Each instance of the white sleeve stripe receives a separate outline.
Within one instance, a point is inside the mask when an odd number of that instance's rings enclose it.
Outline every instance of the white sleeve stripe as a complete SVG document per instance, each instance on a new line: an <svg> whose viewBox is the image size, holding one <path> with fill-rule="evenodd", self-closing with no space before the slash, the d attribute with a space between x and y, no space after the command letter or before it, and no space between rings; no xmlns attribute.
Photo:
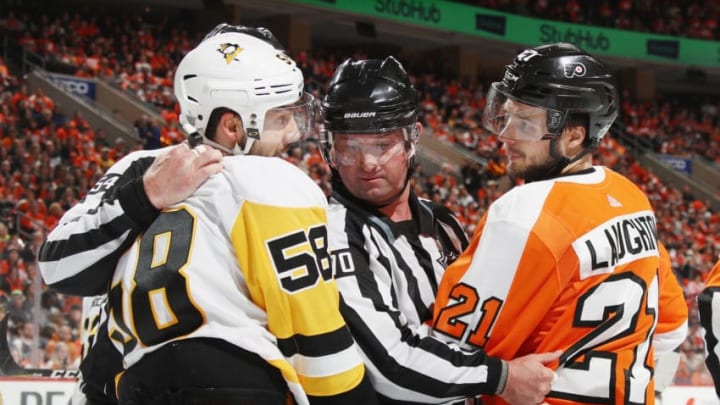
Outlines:
<svg viewBox="0 0 720 405"><path fill-rule="evenodd" d="M688 332L688 326L687 321L673 331L657 334L656 333L653 339L653 343L656 357L666 352L672 351L682 343L686 337Z"/></svg>
<svg viewBox="0 0 720 405"><path fill-rule="evenodd" d="M363 363L363 361L358 352L356 346L352 346L340 352L318 358L304 356L300 354L296 354L290 357L290 361L299 374L309 377L322 377L339 374L355 367Z"/></svg>
<svg viewBox="0 0 720 405"><path fill-rule="evenodd" d="M73 255L64 257L60 260L43 262L41 268L43 277L46 284L53 284L71 277L90 267L97 262L117 250L124 241L129 232L125 232L121 237L99 246L93 250L83 252ZM63 271L56 271L61 262L63 266Z"/></svg>

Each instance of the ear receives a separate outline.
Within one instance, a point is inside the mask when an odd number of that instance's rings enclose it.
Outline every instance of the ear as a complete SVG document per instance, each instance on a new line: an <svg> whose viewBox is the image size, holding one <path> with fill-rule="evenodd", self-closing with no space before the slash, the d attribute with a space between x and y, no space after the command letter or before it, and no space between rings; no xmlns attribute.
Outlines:
<svg viewBox="0 0 720 405"><path fill-rule="evenodd" d="M416 138L415 142L418 142L424 130L424 129L423 125L419 122L416 122L415 126L416 134Z"/></svg>
<svg viewBox="0 0 720 405"><path fill-rule="evenodd" d="M581 149L584 141L587 135L586 128L581 125L577 125L566 129L567 135L567 149L574 149L576 148Z"/></svg>
<svg viewBox="0 0 720 405"><path fill-rule="evenodd" d="M237 122L241 121L238 115L232 112L228 111L221 116L220 121L220 127L222 127L224 131L228 131L231 132L236 131Z"/></svg>
<svg viewBox="0 0 720 405"><path fill-rule="evenodd" d="M219 128L223 137L230 138L239 144L243 137L244 131L241 118L237 114L233 112L227 111L221 116L219 124Z"/></svg>
<svg viewBox="0 0 720 405"><path fill-rule="evenodd" d="M414 157L416 152L416 146L419 141L423 128L421 123L416 122L413 127L409 135L410 139L406 141L407 155L408 159Z"/></svg>

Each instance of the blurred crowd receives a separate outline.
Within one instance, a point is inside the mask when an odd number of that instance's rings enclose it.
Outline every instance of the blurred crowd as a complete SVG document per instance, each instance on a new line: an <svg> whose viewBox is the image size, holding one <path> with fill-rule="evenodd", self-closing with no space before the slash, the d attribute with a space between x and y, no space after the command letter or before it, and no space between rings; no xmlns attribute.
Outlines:
<svg viewBox="0 0 720 405"><path fill-rule="evenodd" d="M81 316L81 299L55 293L42 284L34 261L40 244L62 215L92 187L110 165L133 149L155 148L180 142L185 138L177 123L177 107L172 94L173 67L199 37L163 17L153 21L134 15L112 17L69 10L56 15L27 13L21 10L7 13L0 26L15 37L19 44L45 58L47 65L78 76L103 78L157 109L159 115L138 117L135 126L140 142L110 141L102 130L93 129L79 112L66 113L40 89L30 92L23 79L12 74L1 59L0 70L0 258L0 315L10 315L10 346L18 363L37 367L70 368L77 366L81 351L79 339ZM505 159L498 140L479 125L488 83L463 81L407 64L421 96L421 118L427 130L439 141L451 144L475 157L427 172L420 166L412 183L418 195L447 205L456 213L470 234L490 204L512 185L505 174ZM656 208L660 236L671 253L674 271L683 285L690 310L690 333L682 348L683 359L674 383L704 385L712 383L702 361L704 344L699 331L695 298L702 289L707 272L720 253L720 215L686 189L677 189L662 183L659 177L633 160L633 154L611 134L602 143L597 162L622 172L645 190ZM720 164L720 99L707 98L692 100L668 96L645 103L636 102L630 93L623 93L622 120L629 134L647 139L656 151L675 155L700 156ZM319 97L337 64L347 56L314 49L293 55L306 76L306 88ZM284 157L305 170L327 194L330 190L328 170L316 144L310 143L290 149ZM478 5L518 11L527 1L480 1ZM566 15L553 14L553 1L546 1L548 18L567 19ZM39 359L32 359L32 346L37 344L43 350ZM624 2L606 2L620 15ZM589 16L574 16L581 22L589 22ZM352 56L365 57L358 49ZM642 10L636 3L629 9Z"/></svg>
<svg viewBox="0 0 720 405"><path fill-rule="evenodd" d="M720 1L716 0L699 1L695 0L601 0L589 2L582 2L578 0L541 0L537 1L521 0L455 0L459 2L521 15L579 24L607 27L639 32L644 32L699 39L716 40L720 39Z"/></svg>

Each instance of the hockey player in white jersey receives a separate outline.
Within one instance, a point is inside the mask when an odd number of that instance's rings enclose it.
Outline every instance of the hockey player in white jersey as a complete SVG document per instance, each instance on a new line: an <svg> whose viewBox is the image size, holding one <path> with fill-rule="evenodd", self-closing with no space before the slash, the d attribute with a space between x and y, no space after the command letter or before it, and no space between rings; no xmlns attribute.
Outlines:
<svg viewBox="0 0 720 405"><path fill-rule="evenodd" d="M64 291L88 295L102 292L103 286L110 285L109 337L123 354L125 371L117 376L120 404L233 403L283 404L294 401L298 403L376 403L359 354L338 309L338 293L331 276L327 248L326 201L322 192L301 170L281 159L255 156L225 157L222 172L210 178L190 197L159 212L144 212L148 202L142 190L120 197L120 188L139 179L151 160L125 160L92 190L103 197L86 200L66 215L43 247L39 263L47 284ZM221 24L184 58L177 69L175 87L185 129L228 154L276 155L288 143L302 139L312 128L312 97L303 93L302 73L282 50L268 31ZM114 275L103 268L119 259Z"/></svg>

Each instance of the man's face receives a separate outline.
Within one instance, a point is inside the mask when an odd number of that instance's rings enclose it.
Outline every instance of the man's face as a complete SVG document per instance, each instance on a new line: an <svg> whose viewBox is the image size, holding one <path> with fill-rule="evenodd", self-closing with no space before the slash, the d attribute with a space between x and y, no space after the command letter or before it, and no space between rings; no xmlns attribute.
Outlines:
<svg viewBox="0 0 720 405"><path fill-rule="evenodd" d="M533 181L543 177L557 164L557 160L550 156L550 141L541 139L547 134L547 114L546 110L511 100L507 100L504 105L505 114L505 121L502 131L498 134L507 158L507 169L510 176L514 178L521 178L527 181Z"/></svg>
<svg viewBox="0 0 720 405"><path fill-rule="evenodd" d="M254 155L269 156L277 156L284 152L290 144L301 141L312 135L314 119L313 97L306 93L296 102L290 105L270 109L266 111L263 123L263 127L260 133L260 139L255 141L250 153Z"/></svg>
<svg viewBox="0 0 720 405"><path fill-rule="evenodd" d="M348 191L356 197L375 205L383 205L390 202L403 190L407 174L409 159L404 138L403 129L396 129L383 134L357 134L347 133L334 135L334 165Z"/></svg>
<svg viewBox="0 0 720 405"><path fill-rule="evenodd" d="M286 149L288 144L299 141L301 138L297 124L294 118L292 110L276 109L272 109L267 112L265 118L263 128L260 134L260 139L255 142L251 152L254 155L269 156L278 156Z"/></svg>

